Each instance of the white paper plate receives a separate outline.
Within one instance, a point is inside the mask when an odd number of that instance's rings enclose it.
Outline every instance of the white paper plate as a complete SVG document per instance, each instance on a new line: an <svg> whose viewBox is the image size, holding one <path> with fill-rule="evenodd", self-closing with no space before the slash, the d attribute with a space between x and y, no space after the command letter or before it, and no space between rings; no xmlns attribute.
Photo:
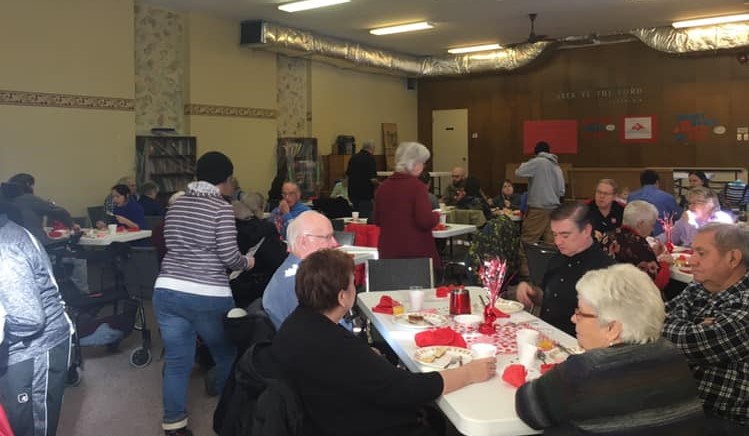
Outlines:
<svg viewBox="0 0 749 436"><path fill-rule="evenodd" d="M393 319L397 325L409 328L420 329L424 329L432 327L440 327L448 324L449 320L446 316L435 313L415 312L410 312L397 315L395 315ZM423 316L424 321L416 322L410 322L408 318L408 314L417 314Z"/></svg>
<svg viewBox="0 0 749 436"><path fill-rule="evenodd" d="M524 307L522 303L515 301L498 298L495 304L495 307L505 313L510 314L523 311Z"/></svg>
<svg viewBox="0 0 749 436"><path fill-rule="evenodd" d="M462 366L471 362L473 358L470 350L463 348L448 346L431 346L418 349L414 352L414 360L420 364L426 366L439 369L449 369L461 366L460 362L457 358L455 363L446 367L454 357L458 357L462 358ZM435 356L440 355L440 357Z"/></svg>

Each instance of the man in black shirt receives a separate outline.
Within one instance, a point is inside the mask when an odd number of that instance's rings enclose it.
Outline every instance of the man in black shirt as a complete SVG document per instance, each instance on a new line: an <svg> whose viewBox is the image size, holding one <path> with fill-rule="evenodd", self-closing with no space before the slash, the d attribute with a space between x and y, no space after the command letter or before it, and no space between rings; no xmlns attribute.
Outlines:
<svg viewBox="0 0 749 436"><path fill-rule="evenodd" d="M589 208L588 215L592 228L594 239L599 240L607 233L621 226L623 217L624 207L614 199L618 191L617 183L612 179L600 179L597 185L594 199L587 202Z"/></svg>
<svg viewBox="0 0 749 436"><path fill-rule="evenodd" d="M361 150L350 159L348 165L346 173L348 180L348 194L354 210L359 212L361 217L369 217L372 210L372 200L374 197L374 188L379 182L377 178L376 167L376 162L373 155L374 149L374 145L372 141L365 141Z"/></svg>
<svg viewBox="0 0 749 436"><path fill-rule="evenodd" d="M541 319L575 337L575 328L570 319L577 305L576 283L585 273L591 270L606 268L614 263L592 239L592 228L588 218L588 207L582 203L563 203L550 214L552 234L559 253L549 261L548 268L543 277L540 287L534 286L527 282L521 282L517 288L517 299L528 308L541 304Z"/></svg>

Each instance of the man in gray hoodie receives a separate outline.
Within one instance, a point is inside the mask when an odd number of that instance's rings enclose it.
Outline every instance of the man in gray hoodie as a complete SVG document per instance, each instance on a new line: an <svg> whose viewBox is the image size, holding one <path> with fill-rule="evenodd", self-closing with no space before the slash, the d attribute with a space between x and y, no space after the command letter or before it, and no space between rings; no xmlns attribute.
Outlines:
<svg viewBox="0 0 749 436"><path fill-rule="evenodd" d="M0 402L5 410L15 436L42 436L55 434L60 413L68 366L72 331L72 325L64 310L64 306L52 270L49 259L41 244L27 230L8 219L9 206L0 200L0 303L7 312L5 322L5 340L0 361ZM4 356L7 348L7 362Z"/></svg>
<svg viewBox="0 0 749 436"><path fill-rule="evenodd" d="M548 143L542 141L537 143L534 150L535 157L520 165L515 172L516 176L529 178L527 197L528 210L523 220L521 236L521 241L525 243L534 243L541 240L550 244L554 241L550 226L550 213L560 205L560 199L565 193L565 183L562 171L558 163L558 157L550 152L550 147ZM524 251L521 246L521 262L520 277L528 277L528 266Z"/></svg>

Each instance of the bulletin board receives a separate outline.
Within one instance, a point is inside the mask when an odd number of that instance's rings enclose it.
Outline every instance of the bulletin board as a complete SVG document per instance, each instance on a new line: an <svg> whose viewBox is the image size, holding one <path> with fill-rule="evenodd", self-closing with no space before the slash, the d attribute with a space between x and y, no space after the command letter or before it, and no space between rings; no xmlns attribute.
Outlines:
<svg viewBox="0 0 749 436"><path fill-rule="evenodd" d="M578 151L578 124L577 120L536 120L532 121L524 121L523 130L524 135L523 148L524 154L529 155L533 154L536 143L540 141L546 141L550 146L551 152L555 154L576 154Z"/></svg>

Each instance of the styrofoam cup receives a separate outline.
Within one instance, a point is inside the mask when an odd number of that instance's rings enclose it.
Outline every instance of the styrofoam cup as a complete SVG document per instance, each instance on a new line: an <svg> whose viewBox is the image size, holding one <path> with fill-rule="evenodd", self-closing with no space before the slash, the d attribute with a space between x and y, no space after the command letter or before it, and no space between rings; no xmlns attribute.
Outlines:
<svg viewBox="0 0 749 436"><path fill-rule="evenodd" d="M533 345L526 343L519 343L518 346L518 357L519 361L526 369L530 369L534 365L536 357L537 347Z"/></svg>
<svg viewBox="0 0 749 436"><path fill-rule="evenodd" d="M529 329L521 329L517 331L517 342L519 346L522 342L523 343L535 346L537 345L539 338L539 332L535 330Z"/></svg>
<svg viewBox="0 0 749 436"><path fill-rule="evenodd" d="M446 223L447 214L441 213L440 216L440 224L441 224L445 225Z"/></svg>
<svg viewBox="0 0 749 436"><path fill-rule="evenodd" d="M473 343L470 347L473 357L477 359L484 358L493 357L496 355L497 349L496 345L485 343Z"/></svg>
<svg viewBox="0 0 749 436"><path fill-rule="evenodd" d="M358 211L354 211L353 210L352 215L353 220L358 220L359 218L359 213Z"/></svg>
<svg viewBox="0 0 749 436"><path fill-rule="evenodd" d="M106 227L108 227L109 234L113 235L116 234L117 230L117 224L110 224Z"/></svg>

